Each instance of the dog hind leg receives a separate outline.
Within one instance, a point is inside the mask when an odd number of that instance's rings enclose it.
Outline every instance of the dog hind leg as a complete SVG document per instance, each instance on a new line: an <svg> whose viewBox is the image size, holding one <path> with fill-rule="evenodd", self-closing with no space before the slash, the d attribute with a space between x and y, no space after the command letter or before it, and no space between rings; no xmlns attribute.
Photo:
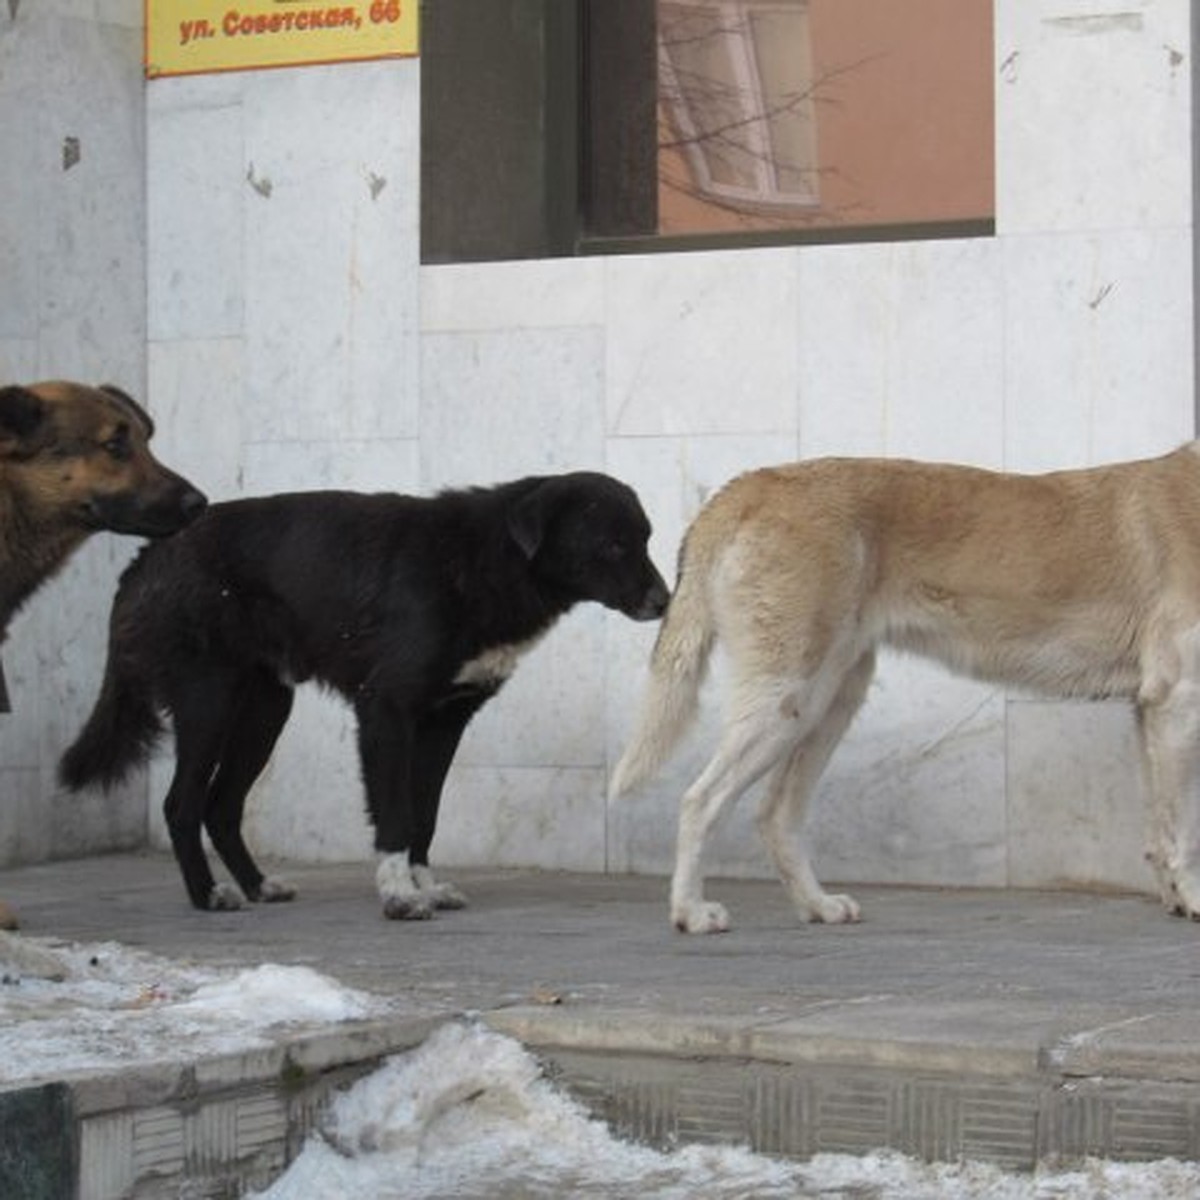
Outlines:
<svg viewBox="0 0 1200 1200"><path fill-rule="evenodd" d="M851 668L825 715L773 775L758 815L760 832L783 883L799 915L805 920L828 923L857 922L860 918L860 906L850 895L826 893L813 870L804 827L810 798L830 758L864 700L874 671L874 654L867 653Z"/></svg>
<svg viewBox="0 0 1200 1200"><path fill-rule="evenodd" d="M670 915L673 926L681 932L698 933L724 932L730 928L729 914L723 905L703 899L702 855L707 836L726 808L759 779L779 763L796 742L795 724L781 713L781 700L790 689L788 680L749 683L735 690L734 716L726 722L717 751L681 800L675 867L671 885Z"/></svg>
<svg viewBox="0 0 1200 1200"><path fill-rule="evenodd" d="M294 691L266 672L258 672L245 678L235 712L228 725L228 736L221 752L220 763L208 789L204 819L213 847L249 900L266 902L292 900L296 889L282 879L264 876L246 846L241 831L246 795L266 764L291 711Z"/></svg>
<svg viewBox="0 0 1200 1200"><path fill-rule="evenodd" d="M198 678L194 674L186 686L174 688L168 703L173 719L176 749L176 769L164 803L164 813L174 852L192 905L201 910L234 909L241 906L241 895L230 885L216 885L200 837L209 785L228 737L227 727L234 693L231 679L222 674Z"/></svg>

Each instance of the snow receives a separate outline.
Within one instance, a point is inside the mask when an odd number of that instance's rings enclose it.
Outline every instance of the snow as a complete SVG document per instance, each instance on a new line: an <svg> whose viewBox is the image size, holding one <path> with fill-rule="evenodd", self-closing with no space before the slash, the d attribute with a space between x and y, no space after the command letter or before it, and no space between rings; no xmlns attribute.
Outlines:
<svg viewBox="0 0 1200 1200"><path fill-rule="evenodd" d="M1017 1175L980 1163L929 1165L886 1151L867 1156L821 1155L803 1164L775 1160L731 1146L685 1146L666 1153L621 1141L546 1080L535 1059L517 1043L475 1024L457 1023L442 1026L418 1049L394 1059L335 1100L323 1129L312 1136L289 1171L255 1200L354 1200L365 1195L377 1200L557 1200L568 1196L577 1200L728 1200L820 1196L835 1200L1184 1200L1200 1194L1200 1166L1169 1161L1137 1165L1090 1162L1078 1170Z"/></svg>
<svg viewBox="0 0 1200 1200"><path fill-rule="evenodd" d="M265 964L249 970L198 969L112 943L60 946L29 939L33 947L54 956L64 977L59 982L22 973L0 960L0 1085L50 1078L77 1071L158 1062L184 1061L270 1045L282 1029L321 1027L386 1013L387 1001L349 989L306 967Z"/></svg>
<svg viewBox="0 0 1200 1200"><path fill-rule="evenodd" d="M448 1021L415 1050L395 1058L339 1096L290 1169L256 1200L441 1200L560 1200L664 1200L821 1197L840 1200L1182 1200L1200 1195L1200 1164L1169 1161L1147 1164L1088 1163L1078 1169L1018 1175L981 1163L929 1165L886 1151L863 1157L821 1155L803 1164L773 1159L734 1146L684 1146L665 1152L621 1141L546 1078L537 1060L516 1042L472 1021ZM390 1002L348 988L306 967L266 964L247 970L196 968L111 943L44 947L61 969L59 982L22 974L0 957L0 1085L57 1077L87 1069L126 1067L150 1061L183 1061L262 1046L284 1033L383 1015Z"/></svg>

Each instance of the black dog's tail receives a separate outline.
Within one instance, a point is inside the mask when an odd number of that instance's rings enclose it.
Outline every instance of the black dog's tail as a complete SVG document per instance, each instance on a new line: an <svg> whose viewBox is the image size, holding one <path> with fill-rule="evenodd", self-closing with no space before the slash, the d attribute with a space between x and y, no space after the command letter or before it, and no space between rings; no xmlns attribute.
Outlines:
<svg viewBox="0 0 1200 1200"><path fill-rule="evenodd" d="M101 689L94 709L74 743L66 750L59 764L59 780L73 792L97 784L106 790L121 782L132 769L146 760L163 731L163 725L151 692L136 676L125 670L112 644Z"/></svg>

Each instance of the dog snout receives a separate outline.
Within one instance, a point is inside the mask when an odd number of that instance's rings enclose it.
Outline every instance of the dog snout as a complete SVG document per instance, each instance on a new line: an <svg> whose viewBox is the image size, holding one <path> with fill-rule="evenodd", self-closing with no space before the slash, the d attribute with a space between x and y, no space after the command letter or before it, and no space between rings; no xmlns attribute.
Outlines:
<svg viewBox="0 0 1200 1200"><path fill-rule="evenodd" d="M198 517L208 506L208 500L205 495L193 487L189 486L180 498L180 509L185 523L190 523Z"/></svg>
<svg viewBox="0 0 1200 1200"><path fill-rule="evenodd" d="M666 611L670 597L669 591L664 581L657 573L644 595L640 604L632 614L634 619L650 621L660 618Z"/></svg>

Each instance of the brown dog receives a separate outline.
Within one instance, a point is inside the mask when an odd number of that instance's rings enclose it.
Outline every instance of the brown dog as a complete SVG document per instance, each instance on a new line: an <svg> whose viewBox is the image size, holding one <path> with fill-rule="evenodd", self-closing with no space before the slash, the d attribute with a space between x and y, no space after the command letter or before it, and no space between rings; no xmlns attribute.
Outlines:
<svg viewBox="0 0 1200 1200"><path fill-rule="evenodd" d="M701 854L707 833L722 812L761 777L769 781L759 816L760 829L799 915L820 922L856 921L860 910L852 897L826 893L813 871L803 829L807 804L826 763L865 697L879 645L932 657L960 673L1057 697L1125 697L1137 707L1150 802L1147 854L1167 910L1200 920L1200 441L1159 458L1034 477L903 461L828 459L751 472L726 485L700 512L685 538L677 588L655 646L641 722L613 776L614 795L643 782L664 761L691 720L710 651L720 641L727 652L732 688L721 741L712 759L682 799L671 904L671 919L680 930L715 933L730 926L725 908L703 898Z"/></svg>
<svg viewBox="0 0 1200 1200"><path fill-rule="evenodd" d="M92 533L102 530L151 537L168 535L184 527L206 507L206 499L193 485L158 462L147 447L155 428L148 414L130 397L111 385L95 388L71 382L46 382L23 386L0 386L0 643L15 612L43 581L51 577ZM7 695L0 671L0 712L8 711ZM0 928L12 915L0 902Z"/></svg>

